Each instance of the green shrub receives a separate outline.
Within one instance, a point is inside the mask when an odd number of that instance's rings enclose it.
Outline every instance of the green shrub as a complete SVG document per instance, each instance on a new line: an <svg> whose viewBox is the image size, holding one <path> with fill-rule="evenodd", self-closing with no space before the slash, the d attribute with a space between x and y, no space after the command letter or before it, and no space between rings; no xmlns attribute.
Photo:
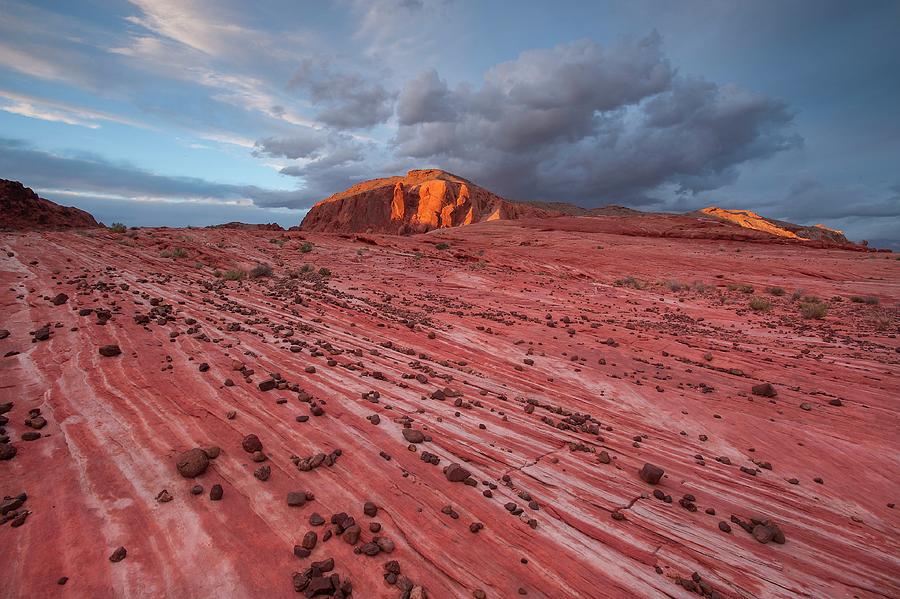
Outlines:
<svg viewBox="0 0 900 599"><path fill-rule="evenodd" d="M871 320L873 326L877 331L882 332L895 329L896 328L895 319L892 315L886 312L876 312Z"/></svg>
<svg viewBox="0 0 900 599"><path fill-rule="evenodd" d="M449 244L445 242L441 242L435 245L436 249L441 250L446 250L450 248Z"/></svg>
<svg viewBox="0 0 900 599"><path fill-rule="evenodd" d="M313 244L310 242L306 241L301 244L299 251L302 253L308 253L312 251L313 249Z"/></svg>
<svg viewBox="0 0 900 599"><path fill-rule="evenodd" d="M629 287L640 290L645 288L646 284L633 276L629 276L624 278L616 280L613 285L620 286Z"/></svg>
<svg viewBox="0 0 900 599"><path fill-rule="evenodd" d="M791 296L791 302L795 302L801 299L805 294L805 289L801 288L799 288L793 292Z"/></svg>
<svg viewBox="0 0 900 599"><path fill-rule="evenodd" d="M749 306L753 311L760 312L768 312L771 308L771 302L761 297L755 296L749 302Z"/></svg>
<svg viewBox="0 0 900 599"><path fill-rule="evenodd" d="M318 271L320 275L327 277L331 275L331 273L330 269L323 267L321 267Z"/></svg>
<svg viewBox="0 0 900 599"><path fill-rule="evenodd" d="M780 287L769 287L765 290L771 295L780 297L784 295L786 293L784 289Z"/></svg>
<svg viewBox="0 0 900 599"><path fill-rule="evenodd" d="M828 306L816 298L806 298L800 305L799 309L802 316L807 319L823 319L827 314L828 310Z"/></svg>
<svg viewBox="0 0 900 599"><path fill-rule="evenodd" d="M872 296L851 296L850 300L855 303L861 303L869 305L878 305L880 301L878 297Z"/></svg>
<svg viewBox="0 0 900 599"><path fill-rule="evenodd" d="M119 222L113 224L107 229L111 232L118 233L124 233L127 228L123 223L117 223Z"/></svg>
<svg viewBox="0 0 900 599"><path fill-rule="evenodd" d="M236 281L241 280L245 278L247 273L241 269L233 269L226 271L223 275L224 280Z"/></svg>
<svg viewBox="0 0 900 599"><path fill-rule="evenodd" d="M261 264L257 264L249 273L250 278L258 278L267 277L271 276L273 272L272 267L268 264L263 263Z"/></svg>
<svg viewBox="0 0 900 599"><path fill-rule="evenodd" d="M730 291L737 291L748 294L752 293L756 290L752 285L732 283L727 285L727 289Z"/></svg>

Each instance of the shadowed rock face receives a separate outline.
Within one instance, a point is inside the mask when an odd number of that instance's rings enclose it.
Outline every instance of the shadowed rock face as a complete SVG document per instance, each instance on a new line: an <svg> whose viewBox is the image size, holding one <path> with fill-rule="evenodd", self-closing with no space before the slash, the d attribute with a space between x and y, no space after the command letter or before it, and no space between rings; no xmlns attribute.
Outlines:
<svg viewBox="0 0 900 599"><path fill-rule="evenodd" d="M237 221L233 221L227 223L207 226L207 228L220 229L236 229L268 231L284 231L283 227L276 223L260 224L250 224Z"/></svg>
<svg viewBox="0 0 900 599"><path fill-rule="evenodd" d="M301 223L301 229L305 231L334 232L369 232L406 234L462 226L484 221L553 216L560 213L525 203L510 202L466 180L441 170L410 170L406 176L377 179L361 183L321 201L312 208Z"/></svg>
<svg viewBox="0 0 900 599"><path fill-rule="evenodd" d="M0 179L0 230L27 230L40 229L45 230L96 227L100 226L91 214L78 208L61 206L49 200L41 198L31 189L16 181Z"/></svg>

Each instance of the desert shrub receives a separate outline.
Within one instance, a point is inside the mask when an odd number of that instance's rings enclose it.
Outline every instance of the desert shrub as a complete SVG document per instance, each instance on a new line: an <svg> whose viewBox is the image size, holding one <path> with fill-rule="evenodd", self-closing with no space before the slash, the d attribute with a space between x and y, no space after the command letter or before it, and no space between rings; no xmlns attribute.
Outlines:
<svg viewBox="0 0 900 599"><path fill-rule="evenodd" d="M420 251L416 251L414 254L414 259L418 261L419 260L423 257L423 253Z"/></svg>
<svg viewBox="0 0 900 599"><path fill-rule="evenodd" d="M302 253L308 253L312 251L313 249L313 245L311 242L305 241L300 245L299 251Z"/></svg>
<svg viewBox="0 0 900 599"><path fill-rule="evenodd" d="M445 242L441 242L435 245L436 249L441 250L446 250L450 248L449 244Z"/></svg>
<svg viewBox="0 0 900 599"><path fill-rule="evenodd" d="M799 309L802 316L807 319L823 319L827 314L828 310L828 306L823 302L817 298L811 297L806 297L800 304Z"/></svg>
<svg viewBox="0 0 900 599"><path fill-rule="evenodd" d="M786 292L783 288L779 287L769 287L765 290L771 295L779 297L784 296Z"/></svg>
<svg viewBox="0 0 900 599"><path fill-rule="evenodd" d="M701 281L694 281L691 286L693 290L700 293L704 293L712 289L712 286L708 285Z"/></svg>
<svg viewBox="0 0 900 599"><path fill-rule="evenodd" d="M123 223L114 223L107 229L111 232L118 233L124 233L127 228Z"/></svg>
<svg viewBox="0 0 900 599"><path fill-rule="evenodd" d="M300 272L303 273L308 273L313 271L313 266L309 264L305 264L301 267Z"/></svg>
<svg viewBox="0 0 900 599"><path fill-rule="evenodd" d="M877 331L882 332L893 330L896 326L895 318L890 314L886 312L876 312L873 316L871 320L872 325Z"/></svg>
<svg viewBox="0 0 900 599"><path fill-rule="evenodd" d="M323 267L322 267L318 270L319 274L326 277L331 275L331 273L330 269Z"/></svg>
<svg viewBox="0 0 900 599"><path fill-rule="evenodd" d="M771 310L771 302L761 297L756 296L750 299L748 306L754 311L759 312L765 312Z"/></svg>
<svg viewBox="0 0 900 599"><path fill-rule="evenodd" d="M256 265L249 273L250 278L257 278L268 277L272 275L273 271L272 267L269 264L263 263Z"/></svg>
<svg viewBox="0 0 900 599"><path fill-rule="evenodd" d="M795 302L801 299L805 294L805 289L801 288L799 288L793 292L791 296L791 302Z"/></svg>
<svg viewBox="0 0 900 599"><path fill-rule="evenodd" d="M665 283L669 290L676 292L683 290L686 286L678 281L670 280Z"/></svg>
<svg viewBox="0 0 900 599"><path fill-rule="evenodd" d="M870 305L879 305L879 298L872 296L851 296L850 300L855 303L860 303Z"/></svg>
<svg viewBox="0 0 900 599"><path fill-rule="evenodd" d="M185 258L188 254L186 250L182 248L175 248L173 249L163 250L160 254L161 257L166 258Z"/></svg>
<svg viewBox="0 0 900 599"><path fill-rule="evenodd" d="M241 269L233 269L226 271L223 275L224 280L236 281L241 280L245 278L247 273Z"/></svg>
<svg viewBox="0 0 900 599"><path fill-rule="evenodd" d="M642 281L632 276L628 276L621 279L614 281L614 285L624 287L629 287L640 290L645 288L646 284Z"/></svg>
<svg viewBox="0 0 900 599"><path fill-rule="evenodd" d="M737 291L748 294L752 293L756 290L752 285L732 283L727 285L727 289L730 291Z"/></svg>

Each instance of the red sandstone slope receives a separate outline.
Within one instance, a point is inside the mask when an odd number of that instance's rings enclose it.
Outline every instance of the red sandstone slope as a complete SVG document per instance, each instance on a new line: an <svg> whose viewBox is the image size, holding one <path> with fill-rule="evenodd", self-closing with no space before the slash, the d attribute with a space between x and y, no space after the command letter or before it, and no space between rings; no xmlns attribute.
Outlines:
<svg viewBox="0 0 900 599"><path fill-rule="evenodd" d="M0 597L298 597L293 585L313 563L328 560L356 598L672 598L723 597L727 599L818 597L870 599L900 596L897 495L900 368L897 339L900 262L881 256L780 244L623 235L585 225L623 222L623 218L497 221L407 237L371 235L359 239L285 231L274 245L271 232L210 229L0 235L0 284L7 292L0 314L0 409L14 457L0 462L0 494L9 496L0 532ZM181 451L216 446L205 472L185 479L175 467ZM820 297L829 310L822 320L802 318L791 292ZM225 281L215 273L257 264L272 264L273 277ZM655 485L638 476L646 462L666 471ZM774 520L785 541L760 543L774 531L751 520ZM758 313L747 306L754 293L771 304ZM183 247L183 258L162 258L162 249ZM118 344L121 355L102 355L98 348ZM850 302L854 295L874 297L880 304ZM123 561L109 561L118 546L127 550Z"/></svg>
<svg viewBox="0 0 900 599"><path fill-rule="evenodd" d="M30 189L15 181L0 179L0 230L60 229L98 227L100 226L88 212L72 207L65 207L48 200L41 198Z"/></svg>
<svg viewBox="0 0 900 599"><path fill-rule="evenodd" d="M491 220L549 216L555 213L532 205L508 201L464 179L440 170L411 170L405 177L392 177L367 181L353 186L314 205L302 221L300 229L306 231L350 233L355 232L404 233L423 232L440 228L456 227Z"/></svg>

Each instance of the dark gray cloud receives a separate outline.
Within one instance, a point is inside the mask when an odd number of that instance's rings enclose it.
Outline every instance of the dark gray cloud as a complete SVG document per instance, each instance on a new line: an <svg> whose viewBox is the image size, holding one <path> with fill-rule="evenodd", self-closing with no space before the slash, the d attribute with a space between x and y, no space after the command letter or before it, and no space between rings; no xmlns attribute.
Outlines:
<svg viewBox="0 0 900 599"><path fill-rule="evenodd" d="M318 110L316 118L329 126L341 129L367 128L385 122L392 114L396 94L387 90L381 83L368 80L357 74L341 72L333 68L327 61L322 60L304 59L289 83L289 89L300 90L307 94Z"/></svg>
<svg viewBox="0 0 900 599"><path fill-rule="evenodd" d="M295 137L263 139L256 142L256 153L292 159L304 159L297 163L282 167L279 172L284 175L298 178L302 183L302 191L297 192L292 201L304 204L313 203L362 180L378 175L363 163L369 156L369 152L376 149L375 144L360 141L347 134L333 131L308 130Z"/></svg>
<svg viewBox="0 0 900 599"><path fill-rule="evenodd" d="M400 125L414 125L418 123L439 122L450 122L456 119L457 111L453 104L453 96L447 86L446 82L440 79L436 70L432 69L420 74L407 82L399 95L397 103L397 117Z"/></svg>
<svg viewBox="0 0 900 599"><path fill-rule="evenodd" d="M779 210L785 217L801 219L813 217L819 219L839 219L861 217L873 219L891 218L900 220L900 184L877 189L860 186L856 187L846 186L830 186L814 179L804 179L794 183L784 197L769 203L770 210Z"/></svg>
<svg viewBox="0 0 900 599"><path fill-rule="evenodd" d="M350 162L359 162L366 158L365 151L373 144L362 142L347 134L335 131L319 130L308 128L293 128L291 137L271 137L258 140L255 145L254 155L265 154L274 157L281 157L291 159L308 159L313 166L320 168L340 166Z"/></svg>
<svg viewBox="0 0 900 599"><path fill-rule="evenodd" d="M324 150L328 142L328 136L327 132L310 128L297 127L291 136L283 138L271 137L258 140L255 145L254 154L258 156L264 154L274 157L282 157L290 159L296 159L316 157Z"/></svg>
<svg viewBox="0 0 900 599"><path fill-rule="evenodd" d="M4 177L20 180L30 187L63 189L83 193L88 192L103 196L120 196L125 198L166 200L209 201L231 202L239 200L252 200L256 206L302 208L308 207L313 199L303 192L295 190L274 190L251 185L237 185L214 182L199 178L158 175L124 162L111 162L99 156L87 153L54 154L36 149L23 140L0 138L0 172Z"/></svg>
<svg viewBox="0 0 900 599"><path fill-rule="evenodd" d="M544 50L531 50L488 71L479 90L464 85L452 90L431 70L410 81L400 93L397 112L400 125L393 143L398 155L439 162L513 197L525 199L557 199L591 204L628 201L647 204L656 189L667 185L680 193L695 193L735 182L741 164L801 145L802 140L790 130L793 116L783 102L730 85L721 85L677 74L662 53L660 36L654 33L642 39L622 42L607 48L588 40Z"/></svg>

